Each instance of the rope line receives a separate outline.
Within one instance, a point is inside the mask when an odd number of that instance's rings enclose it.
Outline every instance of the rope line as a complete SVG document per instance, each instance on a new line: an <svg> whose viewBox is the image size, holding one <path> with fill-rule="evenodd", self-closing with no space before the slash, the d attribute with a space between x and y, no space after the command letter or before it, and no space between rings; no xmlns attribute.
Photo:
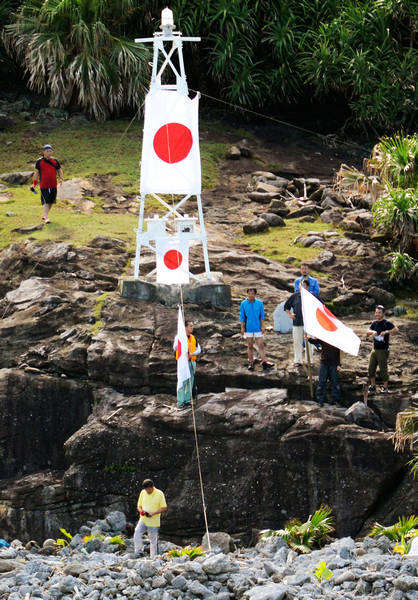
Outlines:
<svg viewBox="0 0 418 600"><path fill-rule="evenodd" d="M200 488L202 504L208 547L209 552L211 552L211 545L208 524L207 518L207 514L204 490L202 473L201 468L200 455L197 431L195 415L194 401L191 386L191 378L189 378L189 387L191 403L195 446L199 479ZM180 285L180 297L181 309L183 318L183 322L185 322L184 315L183 294L182 291L182 285Z"/></svg>
<svg viewBox="0 0 418 600"><path fill-rule="evenodd" d="M199 93L203 96L215 101L231 107L235 110L238 110L249 113L267 120L270 120L281 125L284 125L320 138L327 142L329 140L329 136L314 131L276 118L250 109L245 108L233 103L223 100L202 92L198 92L195 90L191 89L189 90L195 93ZM335 134L328 134L333 135L334 139L341 145L351 146L369 153L371 151L355 142L351 142L339 139Z"/></svg>

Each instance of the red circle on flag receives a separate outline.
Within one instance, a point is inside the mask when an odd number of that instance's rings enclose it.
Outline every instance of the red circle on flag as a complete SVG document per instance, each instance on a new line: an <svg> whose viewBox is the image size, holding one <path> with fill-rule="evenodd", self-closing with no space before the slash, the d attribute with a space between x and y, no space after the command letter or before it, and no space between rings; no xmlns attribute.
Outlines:
<svg viewBox="0 0 418 600"><path fill-rule="evenodd" d="M336 318L330 310L324 305L323 304L323 309L326 315L328 315L328 317L330 317L334 319Z"/></svg>
<svg viewBox="0 0 418 600"><path fill-rule="evenodd" d="M179 123L168 123L159 128L154 137L153 144L155 152L160 159L168 163L176 163L185 159L188 155L191 149L193 142L192 134L189 128Z"/></svg>
<svg viewBox="0 0 418 600"><path fill-rule="evenodd" d="M173 249L171 249L166 252L163 259L165 265L168 269L173 270L177 269L181 264L183 260L182 254L177 250Z"/></svg>
<svg viewBox="0 0 418 600"><path fill-rule="evenodd" d="M320 325L326 330L332 332L337 330L337 327L329 317L319 308L317 308L316 313L316 317ZM332 315L330 311L327 312Z"/></svg>
<svg viewBox="0 0 418 600"><path fill-rule="evenodd" d="M181 344L180 340L178 340L177 347L177 359L179 359L181 355Z"/></svg>

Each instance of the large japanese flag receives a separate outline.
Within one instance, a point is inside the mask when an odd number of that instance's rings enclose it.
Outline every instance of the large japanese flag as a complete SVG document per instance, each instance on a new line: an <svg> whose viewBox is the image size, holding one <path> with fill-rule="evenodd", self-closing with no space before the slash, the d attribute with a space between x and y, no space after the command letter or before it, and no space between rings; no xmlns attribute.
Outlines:
<svg viewBox="0 0 418 600"><path fill-rule="evenodd" d="M189 244L188 240L181 240L175 237L167 237L156 241L157 283L168 284L185 284L189 283Z"/></svg>
<svg viewBox="0 0 418 600"><path fill-rule="evenodd" d="M188 344L186 332L182 314L180 307L179 306L178 315L178 321L177 334L174 341L174 348L177 352L177 390L181 389L185 381L187 381L191 376L188 361Z"/></svg>
<svg viewBox="0 0 418 600"><path fill-rule="evenodd" d="M356 335L352 329L346 326L331 313L316 297L301 286L302 302L302 309L305 332L309 335L315 337L332 345L352 355L357 356L360 344L360 338Z"/></svg>
<svg viewBox="0 0 418 600"><path fill-rule="evenodd" d="M176 91L164 90L157 90L147 94L145 102L145 110L143 144L142 151L140 188L141 194L154 193L188 194L195 195L201 193L201 172L198 127L198 95L192 100L187 96L181 94Z"/></svg>

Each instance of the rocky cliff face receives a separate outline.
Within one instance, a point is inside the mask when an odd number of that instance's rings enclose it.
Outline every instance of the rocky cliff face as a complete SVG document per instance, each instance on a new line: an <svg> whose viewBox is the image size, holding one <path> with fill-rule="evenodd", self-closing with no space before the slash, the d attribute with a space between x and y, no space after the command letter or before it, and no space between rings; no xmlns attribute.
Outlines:
<svg viewBox="0 0 418 600"><path fill-rule="evenodd" d="M136 500L142 478L151 475L165 491L171 508L163 524L166 535L185 536L199 534L203 529L190 413L178 414L175 408L175 368L171 347L176 325L176 309L161 305L124 299L116 292L118 275L123 272L131 256L122 242L98 237L88 246L76 249L69 244L26 242L9 247L0 254L1 294L0 357L0 536L42 539L56 535L60 526L75 530L85 519L101 517L109 507L123 510L134 521ZM243 248L229 249L224 239L210 248L213 269L223 271L226 281L232 285L233 307L227 310L187 304L186 313L196 322L196 334L205 350L198 367L199 398L196 413L210 527L235 532L248 532L254 527L280 526L291 516L305 517L324 502L334 507L338 533L355 535L375 516L388 520L416 510L413 486L404 466L408 456L394 453L391 438L397 412L411 403L415 368L410 322L397 319L401 332L394 342L391 363L391 395L371 398L368 406L346 417L345 410L357 401L362 401L369 345L363 344L358 359L344 357L342 374L343 407L311 403L306 372L293 369L291 338L267 331L268 354L276 364L273 372L246 371L246 351L239 337L237 322L238 305L248 280L256 280L270 316L278 302L289 296L297 270L249 253ZM359 313L345 320L363 337L371 315ZM319 281L327 296L334 297L338 290L332 279L325 277Z"/></svg>

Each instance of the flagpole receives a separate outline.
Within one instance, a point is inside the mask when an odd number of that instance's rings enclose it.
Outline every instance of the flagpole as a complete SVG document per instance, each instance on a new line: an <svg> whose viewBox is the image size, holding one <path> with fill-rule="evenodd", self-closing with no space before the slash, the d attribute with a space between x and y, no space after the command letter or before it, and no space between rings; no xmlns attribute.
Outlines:
<svg viewBox="0 0 418 600"><path fill-rule="evenodd" d="M312 374L310 356L308 345L309 343L306 337L305 342L306 342L305 349L307 359L308 371L309 380L310 394L311 399L313 399L313 391Z"/></svg>
<svg viewBox="0 0 418 600"><path fill-rule="evenodd" d="M191 376L188 381L189 383L189 387L192 415L194 434L195 445L199 479L200 488L203 511L204 518L205 528L207 539L208 549L210 553L212 551L211 546L207 517L206 506L201 468L199 447L198 440L193 397L191 383ZM182 288L182 284L179 285L180 291L181 310L183 317L183 322L185 322L184 315L184 310Z"/></svg>

